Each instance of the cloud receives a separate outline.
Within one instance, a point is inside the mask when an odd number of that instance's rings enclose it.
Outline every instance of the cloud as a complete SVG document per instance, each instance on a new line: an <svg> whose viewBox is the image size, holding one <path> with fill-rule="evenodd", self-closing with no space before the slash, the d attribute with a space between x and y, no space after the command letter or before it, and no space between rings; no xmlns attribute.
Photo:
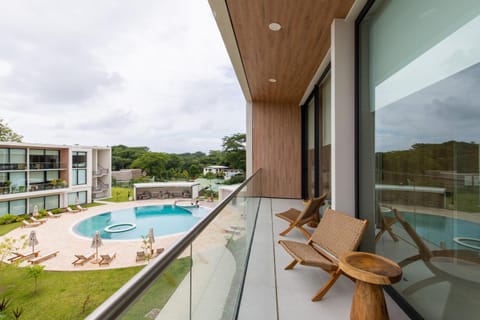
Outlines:
<svg viewBox="0 0 480 320"><path fill-rule="evenodd" d="M0 61L10 70L0 74L0 105L2 115L12 128L25 137L25 141L42 143L111 145L120 144L149 146L152 150L168 152L204 151L220 148L222 136L245 131L245 103L207 1L188 0L178 1L144 1L140 4L129 1L44 2L31 0L6 4L0 13Z"/></svg>
<svg viewBox="0 0 480 320"><path fill-rule="evenodd" d="M376 151L404 150L409 148L416 143L440 143L452 140L468 142L479 142L478 129L478 121L480 117L480 110L478 106L480 99L480 62L453 75L392 104L376 111Z"/></svg>

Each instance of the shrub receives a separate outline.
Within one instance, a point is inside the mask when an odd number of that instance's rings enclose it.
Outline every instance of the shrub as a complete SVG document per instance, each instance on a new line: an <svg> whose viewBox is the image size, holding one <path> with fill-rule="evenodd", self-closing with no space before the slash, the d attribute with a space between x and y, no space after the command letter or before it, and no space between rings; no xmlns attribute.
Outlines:
<svg viewBox="0 0 480 320"><path fill-rule="evenodd" d="M63 213L64 212L63 208L59 208L51 210L52 213L55 214Z"/></svg>
<svg viewBox="0 0 480 320"><path fill-rule="evenodd" d="M0 217L0 225L3 225L12 223L17 221L17 216L16 216L8 213Z"/></svg>
<svg viewBox="0 0 480 320"><path fill-rule="evenodd" d="M29 218L27 214L22 214L24 215L20 215L16 216L15 222L20 222Z"/></svg>
<svg viewBox="0 0 480 320"><path fill-rule="evenodd" d="M232 177L228 180L225 180L223 183L223 184L228 185L237 184L243 182L245 180L245 176L243 175L236 175Z"/></svg>
<svg viewBox="0 0 480 320"><path fill-rule="evenodd" d="M47 211L46 209L43 209L39 210L39 213L40 217L43 217L47 215Z"/></svg>

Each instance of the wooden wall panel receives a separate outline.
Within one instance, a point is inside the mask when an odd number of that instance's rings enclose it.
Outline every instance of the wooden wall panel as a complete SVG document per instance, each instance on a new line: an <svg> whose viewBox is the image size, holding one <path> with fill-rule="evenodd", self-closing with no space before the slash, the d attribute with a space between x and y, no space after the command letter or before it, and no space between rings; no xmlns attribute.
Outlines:
<svg viewBox="0 0 480 320"><path fill-rule="evenodd" d="M262 168L262 190L263 196L269 197L288 198L301 198L301 115L300 106L293 104L285 104L265 103L259 102L252 105L253 134L252 148L253 156L253 171Z"/></svg>

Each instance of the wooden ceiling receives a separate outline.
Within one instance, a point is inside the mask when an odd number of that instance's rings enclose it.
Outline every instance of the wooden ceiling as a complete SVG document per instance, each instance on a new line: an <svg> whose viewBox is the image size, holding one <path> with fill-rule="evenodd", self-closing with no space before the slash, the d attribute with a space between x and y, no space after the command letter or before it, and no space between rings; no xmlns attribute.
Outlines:
<svg viewBox="0 0 480 320"><path fill-rule="evenodd" d="M330 47L330 27L334 18L345 18L355 0L226 0L233 28L242 60L253 102L299 103L322 60ZM269 30L268 25L273 22L277 22L282 26L281 30L276 32ZM276 79L276 83L269 82L270 77Z"/></svg>

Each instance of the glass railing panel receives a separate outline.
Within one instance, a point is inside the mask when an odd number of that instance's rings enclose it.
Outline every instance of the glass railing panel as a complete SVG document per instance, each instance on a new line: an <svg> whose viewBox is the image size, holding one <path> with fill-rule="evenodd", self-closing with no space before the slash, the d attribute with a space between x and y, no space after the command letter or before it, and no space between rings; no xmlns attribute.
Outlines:
<svg viewBox="0 0 480 320"><path fill-rule="evenodd" d="M185 320L190 318L190 297L191 267L192 262L191 253L191 247L188 247L163 273L160 277L156 279L146 291L142 293L123 315L119 318L124 320L149 319L172 319ZM154 260L162 257L161 255Z"/></svg>
<svg viewBox="0 0 480 320"><path fill-rule="evenodd" d="M157 258L153 260L131 280L91 314L87 319L138 319L142 318L159 319L235 319L240 301L255 223L260 201L260 195L261 175L257 173L245 182L202 219L180 239ZM167 294L160 294L158 290L167 290Z"/></svg>
<svg viewBox="0 0 480 320"><path fill-rule="evenodd" d="M229 203L209 226L199 235L192 245L193 252L192 257L192 319L234 319L237 305L239 301L249 254L249 250L253 232L259 198L242 196L247 190L243 191ZM255 207L254 211L249 211L248 207Z"/></svg>

